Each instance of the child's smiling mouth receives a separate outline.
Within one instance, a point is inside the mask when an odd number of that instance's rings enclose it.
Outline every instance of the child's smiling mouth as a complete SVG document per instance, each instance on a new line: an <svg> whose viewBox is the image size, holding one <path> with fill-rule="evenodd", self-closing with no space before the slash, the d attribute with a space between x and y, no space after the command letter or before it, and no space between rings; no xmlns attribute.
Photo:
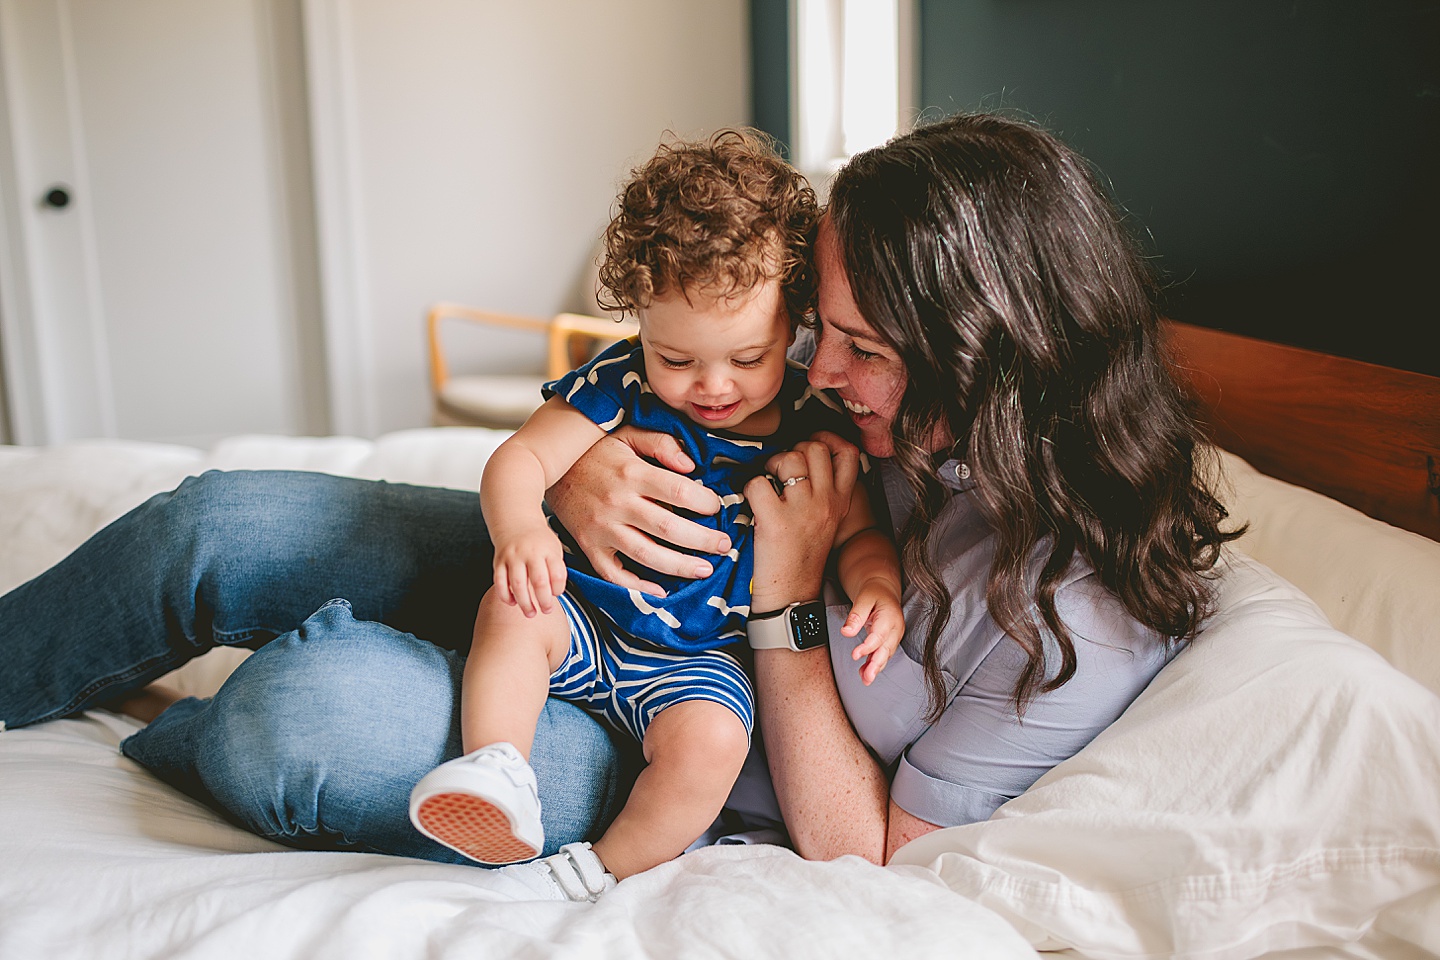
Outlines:
<svg viewBox="0 0 1440 960"><path fill-rule="evenodd" d="M707 421L720 421L730 418L738 409L740 405L740 400L729 404L721 406L709 406L693 403L689 404L698 418Z"/></svg>

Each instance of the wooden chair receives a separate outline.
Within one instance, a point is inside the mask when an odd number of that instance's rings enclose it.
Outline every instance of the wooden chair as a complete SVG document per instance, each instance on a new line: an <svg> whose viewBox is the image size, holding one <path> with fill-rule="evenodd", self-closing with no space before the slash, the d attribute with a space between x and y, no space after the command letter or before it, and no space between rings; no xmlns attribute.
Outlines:
<svg viewBox="0 0 1440 960"><path fill-rule="evenodd" d="M619 321L568 313L559 314L549 320L487 311L452 303L437 303L426 313L433 405L432 421L437 426L460 425L515 429L542 403L541 384L564 375L616 340L635 335L639 325L632 319ZM547 338L547 358L545 371L510 374L473 374L452 376L444 351L442 329L450 319L476 324L532 331Z"/></svg>

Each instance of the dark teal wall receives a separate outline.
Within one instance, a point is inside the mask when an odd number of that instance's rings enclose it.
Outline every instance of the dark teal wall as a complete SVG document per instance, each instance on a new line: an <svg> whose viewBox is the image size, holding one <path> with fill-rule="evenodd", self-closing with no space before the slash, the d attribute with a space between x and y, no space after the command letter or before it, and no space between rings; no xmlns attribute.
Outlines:
<svg viewBox="0 0 1440 960"><path fill-rule="evenodd" d="M789 46L789 21L787 0L750 0L752 107L752 123L778 140L788 153L790 100L788 72Z"/></svg>
<svg viewBox="0 0 1440 960"><path fill-rule="evenodd" d="M1436 329L1440 314L1431 278L1440 274L1440 4L1426 0L920 0L921 102L932 116L961 109L1002 108L1028 115L1060 134L1101 167L1169 281L1166 310L1179 319L1440 375L1440 352L1417 349L1417 332Z"/></svg>

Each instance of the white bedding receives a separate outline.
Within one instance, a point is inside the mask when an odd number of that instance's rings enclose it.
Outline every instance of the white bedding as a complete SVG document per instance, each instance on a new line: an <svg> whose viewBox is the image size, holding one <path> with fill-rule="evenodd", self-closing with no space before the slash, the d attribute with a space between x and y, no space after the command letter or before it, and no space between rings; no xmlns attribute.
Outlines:
<svg viewBox="0 0 1440 960"><path fill-rule="evenodd" d="M1110 730L984 823L937 832L901 851L904 865L881 869L852 858L817 865L768 846L710 848L631 879L595 906L509 903L478 869L367 855L290 852L240 830L154 780L114 750L133 722L103 712L0 734L0 957L669 957L1034 956L1036 948L1092 957L1440 956L1440 751L1440 637L1440 547L1230 463L1236 511L1255 522L1244 548L1302 583L1331 617L1421 679L1415 682L1333 627L1300 591L1251 559L1236 557L1223 585L1224 609L1193 648L1176 659ZM393 434L378 441L238 438L209 451L124 443L79 444L42 451L0 448L0 591L34 575L138 500L206 467L289 467L472 488L499 433L454 429ZM205 656L178 678L190 692L212 690L235 657Z"/></svg>
<svg viewBox="0 0 1440 960"><path fill-rule="evenodd" d="M928 870L885 870L856 858L815 865L777 847L713 847L624 882L597 905L513 903L488 885L489 873L475 868L374 855L291 851L230 826L190 800L160 785L116 752L118 741L137 727L129 719L99 712L3 735L4 870L0 882L0 957L21 958L239 957L290 960L498 957L666 957L703 954L740 957L877 957L896 949L906 956L931 956L937 944L967 943L989 958L1034 957L1034 952L1012 928L992 912L957 898Z"/></svg>

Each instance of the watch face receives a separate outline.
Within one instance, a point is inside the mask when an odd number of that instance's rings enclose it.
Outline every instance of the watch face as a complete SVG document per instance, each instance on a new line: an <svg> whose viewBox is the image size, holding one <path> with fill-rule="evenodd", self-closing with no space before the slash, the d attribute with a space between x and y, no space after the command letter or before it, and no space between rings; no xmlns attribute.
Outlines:
<svg viewBox="0 0 1440 960"><path fill-rule="evenodd" d="M824 607L821 603L815 602L793 610L791 616L792 629L795 646L802 650L824 645L828 643L828 631Z"/></svg>

